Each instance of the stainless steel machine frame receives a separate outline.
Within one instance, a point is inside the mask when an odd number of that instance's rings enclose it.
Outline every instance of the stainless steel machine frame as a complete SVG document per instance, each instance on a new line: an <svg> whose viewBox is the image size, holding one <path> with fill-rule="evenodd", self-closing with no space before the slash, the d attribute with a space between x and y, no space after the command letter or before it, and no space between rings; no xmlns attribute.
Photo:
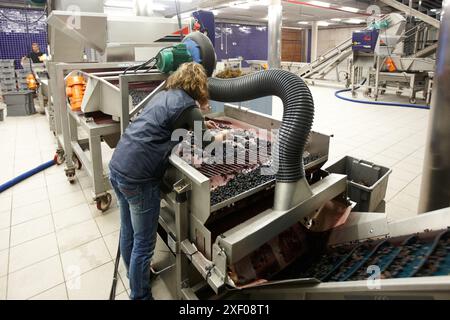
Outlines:
<svg viewBox="0 0 450 320"><path fill-rule="evenodd" d="M111 202L111 196L107 191L111 188L108 177L104 172L101 147L102 140L110 139L117 142L121 134L128 125L130 120L162 86L160 86L150 95L136 107L131 108L128 86L131 82L164 81L167 75L156 72L127 75L122 75L124 63L80 63L70 64L60 63L55 65L55 71L56 77L53 78L58 89L55 95L57 103L54 107L55 117L55 133L58 143L57 153L62 160L66 162L65 172L70 182L75 181L76 165L73 160L78 161L86 168L93 185L93 198L100 210L107 210ZM97 124L89 118L82 116L77 112L73 112L67 102L65 90L65 79L67 75L75 71L80 72L96 81L109 94L105 95L106 101L102 101L108 109L116 122L104 124ZM79 128L85 132L88 138L80 139L79 134ZM114 86L106 80L119 80L119 86ZM97 106L98 110L103 110L101 105ZM97 71L89 74L89 70ZM84 150L90 150L87 155Z"/></svg>
<svg viewBox="0 0 450 320"><path fill-rule="evenodd" d="M235 291L231 298L236 299L300 299L304 300L321 299L380 299L384 300L393 299L450 299L450 276L435 276L433 277L424 277L389 279L380 279L370 280L321 283L310 279L294 279L269 283L258 287ZM368 239L376 239L388 237L394 237L429 231L445 229L450 225L450 207L405 219L391 222L387 222L386 215L377 213L366 213L352 212L346 224L333 230L330 240L330 244L335 244Z"/></svg>
<svg viewBox="0 0 450 320"><path fill-rule="evenodd" d="M379 56L375 56L375 67L368 70L367 80L363 87L365 95L370 96L376 101L381 94L390 93L399 95L406 94L408 97L410 103L416 103L416 93L422 91L423 93L423 97L426 98L430 95L429 88L427 87L429 67L428 65L422 67L414 62L421 58L414 59L412 63L413 71L422 69L423 71L409 72L405 70L399 70L399 72L386 72L380 71L381 62L382 58ZM396 61L401 63L404 59L399 57Z"/></svg>
<svg viewBox="0 0 450 320"><path fill-rule="evenodd" d="M167 265L176 265L160 277L166 283L172 297L180 299L198 299L205 296L205 290L208 297L231 299L366 299L413 298L417 297L442 299L450 297L450 276L395 279L379 279L380 289L372 289L367 281L328 282L322 283L316 279L289 279L252 285L244 288L237 288L228 275L228 267L243 258L280 233L304 218L310 218L312 213L326 201L345 194L347 179L345 175L332 174L307 187L302 179L298 185L303 198L284 210L268 209L218 235L214 242L211 231L202 222L214 212L214 208L209 205L209 184L200 172L175 155L170 158L171 167L165 179L173 191L164 193L159 221L161 237L173 254L166 253L162 268ZM442 230L450 226L450 208L398 221L389 222L385 213L367 213L351 212L345 224L333 229L328 244L333 245L344 243L412 234L429 230ZM275 119L249 110L226 104L222 115L245 122L250 122L259 128L272 128L278 125ZM233 201L226 201L226 205L233 206ZM161 257L156 254L155 261L161 261ZM204 243L198 243L198 239L203 237ZM201 211L202 205L209 210Z"/></svg>
<svg viewBox="0 0 450 320"><path fill-rule="evenodd" d="M233 206L235 202L251 194L272 187L266 184L250 190L236 197L213 206L210 205L210 180L175 154L170 157L171 166L167 171L164 182L171 187L172 191L163 195L163 203L161 210L159 222L164 239L172 251L176 253L176 279L177 297L182 298L195 297L194 287L200 282L190 276L194 269L217 294L229 281L227 274L227 265L235 262L253 251L266 242L321 207L323 203L345 193L346 189L346 176L335 174L329 175L310 187L305 179L300 180L298 190L305 197L285 210L269 209L225 232L213 242L211 230L205 225L209 217L213 216L215 211L226 206ZM211 117L225 116L264 129L274 129L279 127L280 121L260 113L230 105L225 103L224 112L211 115ZM321 162L325 163L328 156L329 136L313 133L316 137L315 142L310 145L311 150L317 151L321 148L326 148L326 156L308 164L306 168L311 167Z"/></svg>
<svg viewBox="0 0 450 320"><path fill-rule="evenodd" d="M218 294L210 290L210 297L230 299L275 299L313 300L318 299L371 299L375 300L402 299L450 299L450 276L435 276L433 277L422 277L391 279L380 279L356 281L334 282L321 282L317 279L303 278L271 281L246 288L234 288L228 285L226 290L221 290ZM168 286L167 295L173 298L191 300L199 299L198 293L207 288L222 282L224 275L217 272L218 266L226 266L226 256L224 251L220 250L216 253L214 261L205 259L189 241L185 240L181 244L177 241L170 244L175 257L170 254L167 256L160 253L156 254L154 260L162 266L171 266L175 263L175 267L162 274L161 278ZM407 235L428 231L442 230L450 226L450 207L420 215L396 221L388 222L385 213L352 212L345 224L333 230L329 242L330 246L351 241L360 241ZM176 207L176 230L187 236L186 228L181 228L183 224L188 223L188 215L186 205L182 204ZM203 271L193 277L193 266Z"/></svg>

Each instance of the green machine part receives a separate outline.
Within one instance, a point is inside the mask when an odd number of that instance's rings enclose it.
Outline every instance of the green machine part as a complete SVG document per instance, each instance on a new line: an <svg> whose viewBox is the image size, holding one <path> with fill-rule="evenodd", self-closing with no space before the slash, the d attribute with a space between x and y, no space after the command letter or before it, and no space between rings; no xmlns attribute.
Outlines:
<svg viewBox="0 0 450 320"><path fill-rule="evenodd" d="M189 62L193 61L191 55L187 49L186 45L184 43L180 43L173 47L164 49L160 52L157 57L157 63L156 65L159 71L163 73L168 73L177 70L179 66L183 63Z"/></svg>
<svg viewBox="0 0 450 320"><path fill-rule="evenodd" d="M371 29L380 30L384 30L388 28L389 28L390 24L388 20L384 20L382 21L377 21L372 23L369 28Z"/></svg>
<svg viewBox="0 0 450 320"><path fill-rule="evenodd" d="M36 5L41 6L43 7L46 4L47 0L28 0L28 3L32 5Z"/></svg>

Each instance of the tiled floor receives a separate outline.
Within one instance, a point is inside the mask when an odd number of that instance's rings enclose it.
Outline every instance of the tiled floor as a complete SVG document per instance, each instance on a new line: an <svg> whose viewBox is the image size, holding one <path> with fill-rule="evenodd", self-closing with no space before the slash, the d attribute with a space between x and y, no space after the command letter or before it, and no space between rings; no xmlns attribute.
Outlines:
<svg viewBox="0 0 450 320"><path fill-rule="evenodd" d="M322 87L311 87L315 102L316 108L314 128L316 131L334 134L330 146L330 163L338 160L346 155L364 159L393 169L389 179L386 197L386 211L390 219L398 219L417 213L423 162L428 123L429 110L407 108L378 106L352 103L335 98L333 94L334 89Z"/></svg>
<svg viewBox="0 0 450 320"><path fill-rule="evenodd" d="M85 171L78 171L76 184L68 184L62 166L54 166L0 194L0 299L107 299L110 290L113 262L117 247L119 223L118 211L116 205L103 215L97 211L90 195L91 184ZM417 209L428 114L426 110L411 109L354 104L335 99L332 88L312 87L316 108L314 127L316 131L334 134L331 142L330 161L337 160L347 154L393 168L387 192L387 213L390 219L397 219L416 214ZM25 171L51 159L56 148L53 136L49 131L46 116L36 115L30 117L6 118L0 125L0 184ZM123 265L121 267L117 295L117 299L127 299L129 284L125 281ZM155 290L165 284L156 282Z"/></svg>

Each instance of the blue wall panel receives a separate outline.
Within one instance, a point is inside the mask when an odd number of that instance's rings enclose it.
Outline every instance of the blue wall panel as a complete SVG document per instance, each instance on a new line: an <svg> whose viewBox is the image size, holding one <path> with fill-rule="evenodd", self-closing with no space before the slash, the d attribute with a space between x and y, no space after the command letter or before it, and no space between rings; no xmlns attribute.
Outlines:
<svg viewBox="0 0 450 320"><path fill-rule="evenodd" d="M268 35L267 26L259 26L239 24L220 23L216 23L215 32L215 49L217 54L218 62L222 59L242 57L246 60L267 60L268 50ZM243 65L244 67L249 66L244 60Z"/></svg>
<svg viewBox="0 0 450 320"><path fill-rule="evenodd" d="M36 42L39 44L42 52L46 53L47 47L47 35L46 16L42 16L43 10L28 10L27 13L28 19L26 17L24 9L8 8L0 8L0 59L14 59L16 68L21 68L20 63L21 58L26 55L31 51L31 43ZM29 33L27 33L26 22L28 20L28 28Z"/></svg>

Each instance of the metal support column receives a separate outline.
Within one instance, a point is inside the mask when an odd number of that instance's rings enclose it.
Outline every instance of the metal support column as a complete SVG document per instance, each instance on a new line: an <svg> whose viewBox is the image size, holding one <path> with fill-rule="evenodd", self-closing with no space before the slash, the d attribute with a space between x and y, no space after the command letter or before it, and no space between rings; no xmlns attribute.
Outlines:
<svg viewBox="0 0 450 320"><path fill-rule="evenodd" d="M426 14L412 8L408 5L406 5L396 0L379 0L382 2L392 7L409 15L416 17L425 22L431 25L436 28L440 28L440 21Z"/></svg>
<svg viewBox="0 0 450 320"><path fill-rule="evenodd" d="M176 234L176 273L177 295L179 299L189 299L185 294L189 293L189 290L185 290L191 285L188 281L188 269L189 261L185 254L181 251L181 242L189 238L189 231L188 208L187 195L191 188L190 184L186 183L182 180L181 180L173 186L176 194L174 206Z"/></svg>
<svg viewBox="0 0 450 320"><path fill-rule="evenodd" d="M93 191L95 195L103 194L105 189L103 171L103 165L101 145L101 136L99 135L89 134L89 146L91 154L92 168L92 172L97 174L102 179L93 179Z"/></svg>
<svg viewBox="0 0 450 320"><path fill-rule="evenodd" d="M281 68L281 51L282 13L282 9L281 0L271 0L271 1L268 7L268 62L269 68Z"/></svg>
<svg viewBox="0 0 450 320"><path fill-rule="evenodd" d="M56 64L56 83L58 92L57 99L55 106L55 110L58 107L61 124L61 130L62 136L60 142L63 142L63 146L64 150L66 166L65 167L65 171L69 181L74 181L75 177L75 167L72 160L73 153L71 145L71 135L70 130L68 125L69 119L68 108L66 99L65 88L65 81L64 76L65 66L62 64Z"/></svg>
<svg viewBox="0 0 450 320"><path fill-rule="evenodd" d="M318 23L317 21L313 21L311 24L311 62L316 60L317 58L318 37Z"/></svg>
<svg viewBox="0 0 450 320"><path fill-rule="evenodd" d="M129 124L130 119L129 100L129 82L124 80L124 76L122 75L120 76L119 77L119 85L121 93L122 103L121 115L120 122L121 134L123 134L128 126Z"/></svg>
<svg viewBox="0 0 450 320"><path fill-rule="evenodd" d="M419 205L419 212L422 213L443 208L450 206L450 98L449 83L450 65L450 0L443 1L443 14L438 44L436 68L434 79L434 84L429 123L428 135L424 163Z"/></svg>

